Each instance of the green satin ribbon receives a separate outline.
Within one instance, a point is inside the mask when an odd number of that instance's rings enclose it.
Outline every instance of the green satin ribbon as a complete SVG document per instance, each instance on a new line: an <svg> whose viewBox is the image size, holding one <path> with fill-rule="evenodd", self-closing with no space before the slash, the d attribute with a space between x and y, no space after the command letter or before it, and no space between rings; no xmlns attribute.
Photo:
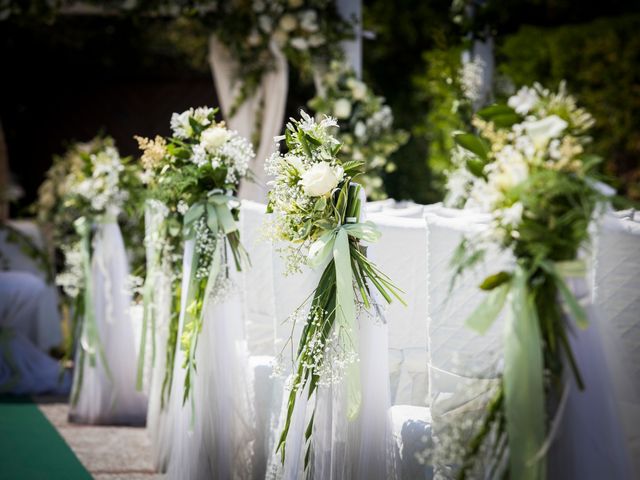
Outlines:
<svg viewBox="0 0 640 480"><path fill-rule="evenodd" d="M75 230L81 238L81 245L82 265L85 285L83 290L84 312L84 318L80 337L79 348L81 348L82 354L88 356L89 365L94 368L97 366L97 356L99 356L108 378L112 378L103 347L99 337L99 332L95 316L95 309L93 303L93 291L91 265L91 225L86 217L79 217L74 223ZM81 389L82 383L81 381L74 387L79 394ZM77 401L78 396L77 394L72 397ZM83 357L80 362L83 363L84 359ZM78 367L83 368L83 364Z"/></svg>
<svg viewBox="0 0 640 480"><path fill-rule="evenodd" d="M221 231L226 234L239 230L229 206L229 202L237 200L234 196L217 193L212 193L205 200L194 203L184 215L185 238L189 239L195 237L195 223L204 215L206 215L206 222L209 228L213 232Z"/></svg>
<svg viewBox="0 0 640 480"><path fill-rule="evenodd" d="M505 411L507 422L507 433L509 438L510 478L526 480L538 480L546 477L545 457L540 455L545 441L545 396L543 380L544 366L539 320L533 297L528 284L529 276L521 265L517 265L514 273L510 279L492 289L466 321L466 325L482 335L490 328L502 310L510 293L511 308L506 320L503 383L505 395ZM577 260L564 262L541 262L540 267L552 277L565 304L580 328L587 328L586 314L565 282L564 277L583 278L587 270L583 261Z"/></svg>
<svg viewBox="0 0 640 480"><path fill-rule="evenodd" d="M545 478L546 474L545 460L537 455L543 446L545 435L545 415L542 348L539 321L533 298L527 283L527 275L523 268L518 266L514 274L511 290L512 297L511 310L506 322L504 359L505 363L503 378L505 402L506 428L509 440L509 470L510 478L522 480L536 480Z"/></svg>
<svg viewBox="0 0 640 480"><path fill-rule="evenodd" d="M311 245L308 257L310 266L318 267L332 257L335 265L336 281L336 317L346 331L356 352L358 351L358 339L356 329L356 312L350 249L349 236L369 242L376 242L380 237L380 233L372 222L347 223L327 232ZM348 416L351 420L355 418L359 412L361 401L361 393L359 367L357 362L352 362L349 366L347 374L348 378L347 392L348 396Z"/></svg>
<svg viewBox="0 0 640 480"><path fill-rule="evenodd" d="M214 251L205 288L203 299L196 298L197 281L196 274L200 256L197 247L193 254L190 276L187 293L186 309L181 338L181 348L188 351L188 356L185 360L190 382L192 381L195 370L195 354L199 330L203 320L207 300L211 294L217 278L221 271L224 242L218 239ZM197 202L191 206L184 216L184 227L185 239L193 239L195 235L195 223L205 215L207 225L214 235L220 232L227 234L236 231L238 227L233 217L229 203L237 200L233 196L225 195L215 190L204 200ZM199 301L203 301L199 312L196 311ZM188 393L186 389L184 401Z"/></svg>

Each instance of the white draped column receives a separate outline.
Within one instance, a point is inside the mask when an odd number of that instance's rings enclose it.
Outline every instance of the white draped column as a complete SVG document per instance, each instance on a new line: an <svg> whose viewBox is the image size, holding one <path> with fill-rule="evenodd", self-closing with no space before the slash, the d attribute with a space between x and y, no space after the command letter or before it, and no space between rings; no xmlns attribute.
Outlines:
<svg viewBox="0 0 640 480"><path fill-rule="evenodd" d="M354 36L353 40L347 40L342 42L342 47L347 61L351 66L359 79L362 78L362 4L361 0L337 0L336 6L339 13L345 20L349 21L352 25Z"/></svg>
<svg viewBox="0 0 640 480"><path fill-rule="evenodd" d="M250 167L255 179L254 182L244 181L241 186L239 194L240 198L266 203L267 189L267 178L264 168L264 162L275 150L276 146L273 137L281 134L288 91L288 65L285 57L275 44L271 44L271 52L274 59L274 68L264 74L257 91L239 107L233 117L229 117L229 113L242 84L236 77L237 71L237 63L228 50L213 34L209 43L209 59L222 112L230 129L235 130L241 135L252 139L255 126L260 125L259 143L256 147L256 156ZM262 115L262 119L256 122L256 115Z"/></svg>

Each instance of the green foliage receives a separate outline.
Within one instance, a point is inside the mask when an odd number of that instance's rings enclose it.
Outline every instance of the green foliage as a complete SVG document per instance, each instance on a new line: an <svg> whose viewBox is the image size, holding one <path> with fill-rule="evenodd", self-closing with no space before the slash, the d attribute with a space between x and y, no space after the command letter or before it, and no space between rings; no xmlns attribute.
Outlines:
<svg viewBox="0 0 640 480"><path fill-rule="evenodd" d="M640 86L640 14L623 17L604 19L581 25L571 25L548 29L533 27L524 27L514 34L506 37L498 51L499 71L509 76L518 87L536 80L552 88L563 79L567 80L568 88L595 117L593 150L605 156L604 173L613 178L621 193L634 200L640 200Z"/></svg>
<svg viewBox="0 0 640 480"><path fill-rule="evenodd" d="M434 174L433 185L442 196L444 189L444 172L451 167L451 151L456 142L455 132L466 129L471 116L471 108L464 98L459 77L462 50L461 46L448 47L442 38L438 48L424 53L423 58L426 64L426 68L422 75L415 77L414 82L421 96L428 104L428 108L425 118L415 129L415 133L424 137L428 145L428 164ZM463 137L457 140L464 141Z"/></svg>

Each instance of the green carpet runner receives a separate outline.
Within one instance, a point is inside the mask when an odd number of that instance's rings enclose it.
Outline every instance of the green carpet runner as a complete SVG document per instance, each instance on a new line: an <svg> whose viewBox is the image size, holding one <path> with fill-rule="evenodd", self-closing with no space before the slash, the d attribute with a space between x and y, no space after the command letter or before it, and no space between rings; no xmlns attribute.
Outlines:
<svg viewBox="0 0 640 480"><path fill-rule="evenodd" d="M30 399L5 396L0 396L0 480L91 480L90 475L54 427Z"/></svg>

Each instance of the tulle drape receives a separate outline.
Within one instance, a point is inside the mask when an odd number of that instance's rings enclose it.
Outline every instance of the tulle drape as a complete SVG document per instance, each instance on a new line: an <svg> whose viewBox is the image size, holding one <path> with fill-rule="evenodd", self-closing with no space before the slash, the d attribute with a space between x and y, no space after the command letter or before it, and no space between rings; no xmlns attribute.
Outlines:
<svg viewBox="0 0 640 480"><path fill-rule="evenodd" d="M80 346L76 355L76 367L74 375L74 392L77 392L77 403L71 405L70 418L74 422L100 424L144 424L146 415L146 396L136 390L136 357L133 332L129 310L132 296L128 287L128 269L126 253L119 226L116 222L97 223L93 242L91 272L91 283L93 290L93 306L100 342L104 351L107 367L103 363L100 355L96 355L96 363L93 367L87 356L82 356Z"/></svg>

